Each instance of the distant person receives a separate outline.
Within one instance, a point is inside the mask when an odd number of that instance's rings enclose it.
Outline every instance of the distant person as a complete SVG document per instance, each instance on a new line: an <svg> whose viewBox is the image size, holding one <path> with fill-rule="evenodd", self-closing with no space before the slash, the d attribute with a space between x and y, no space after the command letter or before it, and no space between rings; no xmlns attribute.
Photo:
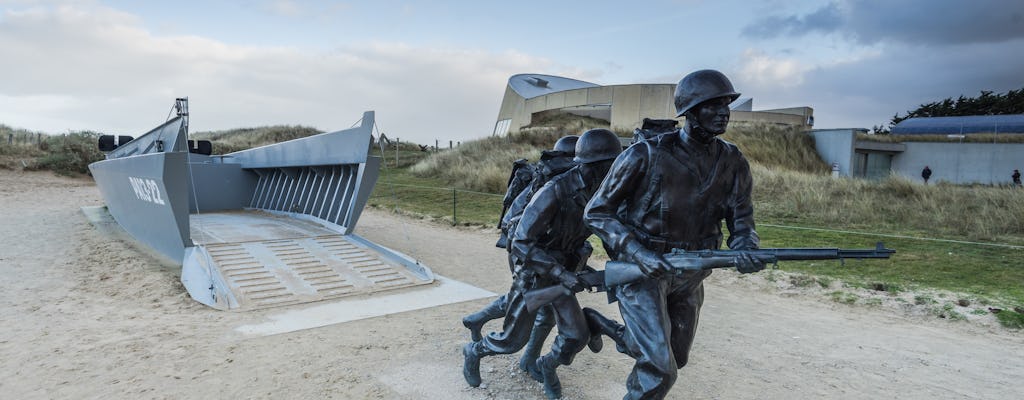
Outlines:
<svg viewBox="0 0 1024 400"><path fill-rule="evenodd" d="M925 166L921 173L921 175L923 179L925 184L927 184L929 179L932 174L932 170L928 167L930 166Z"/></svg>
<svg viewBox="0 0 1024 400"><path fill-rule="evenodd" d="M1019 170L1015 169L1012 175L1012 180L1014 185L1019 186L1023 185L1022 184L1021 177L1021 172L1020 174Z"/></svg>

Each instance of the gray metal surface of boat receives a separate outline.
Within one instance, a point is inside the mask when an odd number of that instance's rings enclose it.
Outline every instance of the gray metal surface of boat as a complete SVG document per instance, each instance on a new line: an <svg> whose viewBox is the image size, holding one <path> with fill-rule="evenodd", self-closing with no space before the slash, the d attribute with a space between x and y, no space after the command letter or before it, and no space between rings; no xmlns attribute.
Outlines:
<svg viewBox="0 0 1024 400"><path fill-rule="evenodd" d="M182 265L182 282L194 300L221 310L243 310L301 303L432 283L432 271L411 258L357 236L353 231L378 177L380 158L367 156L375 113L364 113L360 126L223 155L206 155L189 152L187 100L178 99L179 115L154 129L108 152L107 159L89 166L113 218L132 237Z"/></svg>

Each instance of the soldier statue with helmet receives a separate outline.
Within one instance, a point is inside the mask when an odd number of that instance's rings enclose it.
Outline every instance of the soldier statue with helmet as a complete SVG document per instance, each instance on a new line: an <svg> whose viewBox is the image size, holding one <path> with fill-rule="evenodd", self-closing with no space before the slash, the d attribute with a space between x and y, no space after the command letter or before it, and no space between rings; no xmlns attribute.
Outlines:
<svg viewBox="0 0 1024 400"><path fill-rule="evenodd" d="M537 191L526 206L511 237L510 251L514 266L515 283L507 298L508 304L502 331L489 334L480 340L466 344L463 349L464 361L463 372L468 385L475 387L481 384L479 369L481 358L489 355L514 353L524 346L534 324L536 314L526 306L524 297L525 291L559 285L577 292L583 287L576 275L581 265L581 251L592 232L583 223L584 209L616 157L622 150L618 137L610 131L603 129L593 129L582 134L576 145L575 167L551 180ZM575 296L567 294L549 303L559 330L550 352L535 360L547 398L561 398L561 385L556 370L560 365L569 365L579 351L586 347L591 338L587 322Z"/></svg>
<svg viewBox="0 0 1024 400"><path fill-rule="evenodd" d="M685 76L677 85L674 98L677 117L686 116L683 128L635 143L618 157L587 206L584 216L587 226L600 237L615 259L639 265L645 276L641 280L612 288L618 301L624 325L611 321L592 309L584 310L594 341L604 334L615 340L618 349L635 359L635 365L627 380L627 399L664 398L677 378L677 370L687 363L704 297L703 282L711 270L671 273L672 268L663 255L673 249L687 250L717 249L724 243L721 222L725 220L729 235L726 243L732 250L753 250L759 247L759 238L755 230L751 197L752 179L748 163L736 146L717 137L725 132L730 116L729 104L739 96L728 79L716 70L700 70ZM737 269L744 274L764 269L764 262L741 252L736 261Z"/></svg>
<svg viewBox="0 0 1024 400"><path fill-rule="evenodd" d="M502 233L495 246L509 250L508 263L510 272L515 271L507 238L513 233L523 211L535 192L554 177L567 171L576 165L574 161L575 149L579 136L575 135L567 135L557 140L552 149L541 151L541 159L532 165L526 164L525 160L517 160L510 175L509 184L503 203L503 210L499 227ZM538 311L533 328L519 363L520 369L528 373L538 381L542 379L536 367L536 361L543 345L554 325L553 311L547 306ZM466 316L462 320L463 325L471 331L471 337L474 342L482 339L481 330L486 322L506 316L509 294L504 294L478 311ZM579 257L584 263L592 251L588 242Z"/></svg>

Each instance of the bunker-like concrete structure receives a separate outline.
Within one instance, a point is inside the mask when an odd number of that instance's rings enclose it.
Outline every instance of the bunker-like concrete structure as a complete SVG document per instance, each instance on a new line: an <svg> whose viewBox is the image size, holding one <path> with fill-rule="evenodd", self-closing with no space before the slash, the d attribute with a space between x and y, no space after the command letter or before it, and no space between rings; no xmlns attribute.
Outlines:
<svg viewBox="0 0 1024 400"><path fill-rule="evenodd" d="M867 129L827 129L809 131L815 140L816 149L823 160L838 167L840 176L859 177L873 179L883 178L893 174L900 175L912 180L921 180L921 170L928 165L933 172L930 181L960 184L1008 184L1012 182L1011 175L1014 169L1024 169L1024 143L965 143L953 138L948 142L914 142L888 143L857 139L857 133L866 133Z"/></svg>

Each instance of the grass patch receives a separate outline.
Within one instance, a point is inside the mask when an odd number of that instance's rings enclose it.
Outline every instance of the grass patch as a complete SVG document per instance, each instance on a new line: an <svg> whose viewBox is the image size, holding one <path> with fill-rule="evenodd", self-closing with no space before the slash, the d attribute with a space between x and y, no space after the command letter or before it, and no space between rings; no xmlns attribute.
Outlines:
<svg viewBox="0 0 1024 400"><path fill-rule="evenodd" d="M98 150L97 143L100 133L88 131L72 132L57 136L43 134L7 128L7 134L0 133L3 137L0 147L0 163L6 168L12 168L22 167L28 170L50 170L60 175L68 176L88 173L88 164L104 159L104 155ZM5 126L0 125L0 132L4 131ZM7 143L8 139L12 139L12 143Z"/></svg>
<svg viewBox="0 0 1024 400"><path fill-rule="evenodd" d="M445 186L445 182L437 178L418 177L404 169L391 168L383 171L368 201L368 206L378 208L394 210L426 216L459 225L488 226L493 227L497 225L502 203L502 196L495 194L475 192Z"/></svg>
<svg viewBox="0 0 1024 400"><path fill-rule="evenodd" d="M838 261L802 261L780 262L780 268L787 271L835 279L858 286L894 293L920 288L932 288L950 292L963 293L982 302L995 301L999 303L1018 304L1024 301L1024 268L1020 268L1019 261L1024 251L1012 248L892 238L884 238L886 246L897 251L890 259L868 260L848 260L842 264ZM816 247L873 248L880 238L834 232L812 231L761 225L758 230L762 240L762 247Z"/></svg>
<svg viewBox="0 0 1024 400"><path fill-rule="evenodd" d="M790 275L790 283L797 287L808 287L814 284L816 281L815 277L804 275Z"/></svg>
<svg viewBox="0 0 1024 400"><path fill-rule="evenodd" d="M995 314L998 321L1005 327L1013 329L1020 329L1024 328L1024 314L1013 311L1008 310L1004 310Z"/></svg>
<svg viewBox="0 0 1024 400"><path fill-rule="evenodd" d="M855 304L859 298L855 294L847 292L841 291L836 291L828 293L831 300L838 303L847 304Z"/></svg>
<svg viewBox="0 0 1024 400"><path fill-rule="evenodd" d="M917 305L937 304L937 301L929 295L920 294L914 296L914 303Z"/></svg>
<svg viewBox="0 0 1024 400"><path fill-rule="evenodd" d="M940 308L934 310L935 314L940 318L949 319L955 321L963 321L967 319L964 315L956 311L954 305L951 303L946 303Z"/></svg>
<svg viewBox="0 0 1024 400"><path fill-rule="evenodd" d="M789 280L792 285L796 287L807 288L816 285L822 288L829 288L834 280L827 277L802 274L794 274L789 276Z"/></svg>

